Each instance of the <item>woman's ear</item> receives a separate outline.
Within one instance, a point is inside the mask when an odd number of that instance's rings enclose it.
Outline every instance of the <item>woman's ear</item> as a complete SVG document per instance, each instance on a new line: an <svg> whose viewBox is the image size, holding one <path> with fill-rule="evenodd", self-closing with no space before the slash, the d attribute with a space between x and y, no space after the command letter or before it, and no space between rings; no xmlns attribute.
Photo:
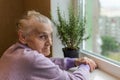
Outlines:
<svg viewBox="0 0 120 80"><path fill-rule="evenodd" d="M24 35L23 36L23 31L19 30L18 31L18 37L20 42L24 44L28 43L26 41L26 39Z"/></svg>

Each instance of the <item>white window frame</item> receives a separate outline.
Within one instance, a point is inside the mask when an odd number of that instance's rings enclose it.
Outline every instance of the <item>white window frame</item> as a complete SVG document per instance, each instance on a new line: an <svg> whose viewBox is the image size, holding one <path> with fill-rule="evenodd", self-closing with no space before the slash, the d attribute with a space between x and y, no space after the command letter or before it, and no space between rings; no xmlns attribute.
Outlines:
<svg viewBox="0 0 120 80"><path fill-rule="evenodd" d="M80 50L81 56L85 56L89 57L94 60L97 64L98 65L98 69L99 69L111 75L112 76L117 78L120 79L120 64L119 63L115 63L115 62L104 57L99 55L97 55L94 53L89 52L85 50L81 50L81 52ZM86 0L82 0L83 4L83 17L84 15L85 11L84 13L85 9L84 7L85 1ZM79 3L80 0L76 0L78 1L74 0L76 4ZM85 45L82 45L83 49L84 47L83 46ZM77 9L77 8L76 7L76 9Z"/></svg>
<svg viewBox="0 0 120 80"><path fill-rule="evenodd" d="M113 61L101 56L97 55L94 54L96 53L91 53L84 50L79 51L81 52L81 55L79 56L86 56L92 59L97 63L98 67L98 69L99 69L111 75L112 76L120 79L120 65L116 63L113 62Z"/></svg>

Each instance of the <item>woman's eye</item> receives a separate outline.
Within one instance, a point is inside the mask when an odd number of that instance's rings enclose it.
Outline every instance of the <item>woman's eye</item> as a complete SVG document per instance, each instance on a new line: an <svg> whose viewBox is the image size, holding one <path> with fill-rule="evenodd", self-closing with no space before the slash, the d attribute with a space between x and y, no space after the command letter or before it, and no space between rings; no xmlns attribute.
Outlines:
<svg viewBox="0 0 120 80"><path fill-rule="evenodd" d="M42 35L38 37L40 38L38 39L46 40L47 38L47 36L46 35Z"/></svg>

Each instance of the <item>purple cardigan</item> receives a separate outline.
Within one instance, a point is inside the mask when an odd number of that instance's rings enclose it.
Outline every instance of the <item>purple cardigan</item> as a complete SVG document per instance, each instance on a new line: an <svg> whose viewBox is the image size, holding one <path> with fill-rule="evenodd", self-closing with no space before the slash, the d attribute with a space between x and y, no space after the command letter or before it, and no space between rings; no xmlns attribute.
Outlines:
<svg viewBox="0 0 120 80"><path fill-rule="evenodd" d="M0 80L89 80L89 69L90 69L88 65L80 65L78 69L72 73L65 71L72 67L74 67L74 59L68 58L50 58L50 59L46 57L42 54L41 54L36 51L31 49L26 46L19 43L17 43L13 45L8 49L7 49L3 55L0 60Z"/></svg>

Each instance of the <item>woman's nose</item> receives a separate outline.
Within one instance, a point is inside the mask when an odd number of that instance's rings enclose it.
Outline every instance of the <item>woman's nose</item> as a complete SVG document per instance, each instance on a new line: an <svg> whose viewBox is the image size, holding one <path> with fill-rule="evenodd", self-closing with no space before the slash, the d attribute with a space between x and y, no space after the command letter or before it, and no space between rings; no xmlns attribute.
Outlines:
<svg viewBox="0 0 120 80"><path fill-rule="evenodd" d="M52 44L52 39L53 38L49 37L46 42L47 47L48 46L51 46Z"/></svg>

